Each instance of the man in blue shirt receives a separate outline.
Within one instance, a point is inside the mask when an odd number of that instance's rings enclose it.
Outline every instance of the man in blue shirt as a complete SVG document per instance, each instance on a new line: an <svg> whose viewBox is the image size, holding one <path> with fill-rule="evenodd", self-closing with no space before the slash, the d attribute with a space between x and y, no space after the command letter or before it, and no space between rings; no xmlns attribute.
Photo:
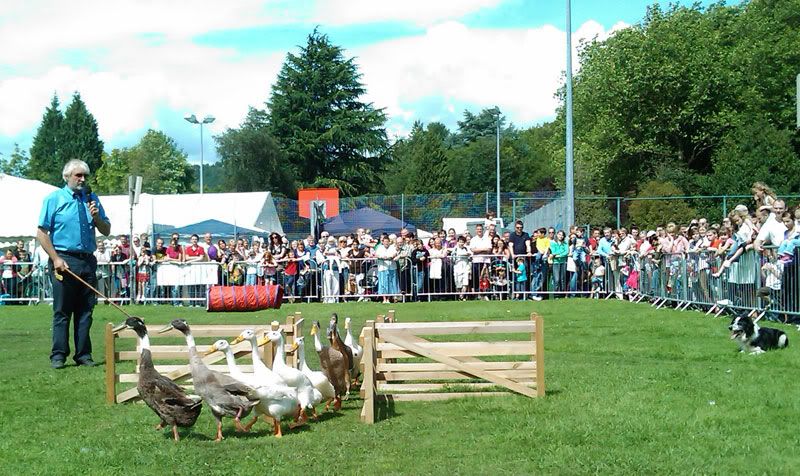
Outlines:
<svg viewBox="0 0 800 476"><path fill-rule="evenodd" d="M78 159L67 162L62 173L67 186L50 194L45 198L39 220L37 238L50 258L49 265L53 290L53 329L51 358L51 367L58 369L64 368L66 357L70 354L69 339L69 322L74 315L74 360L78 366L95 366L91 353L90 329L92 322L92 313L96 298L91 290L64 271L68 269L96 287L96 258L93 254L96 248L95 228L105 235L110 234L110 223L97 196L86 191L86 183L90 170L86 163Z"/></svg>

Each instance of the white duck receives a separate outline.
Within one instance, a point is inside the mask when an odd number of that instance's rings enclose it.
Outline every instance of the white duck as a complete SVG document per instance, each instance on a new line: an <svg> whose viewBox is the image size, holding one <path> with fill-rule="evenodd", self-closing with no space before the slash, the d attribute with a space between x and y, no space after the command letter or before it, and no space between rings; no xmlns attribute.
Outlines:
<svg viewBox="0 0 800 476"><path fill-rule="evenodd" d="M285 340L283 334L283 329L275 331L270 331L266 333L266 337L271 341L277 345L276 353L273 363L273 372L278 376L285 381L287 385L296 389L301 408L300 417L296 424L304 422L307 418L305 414L306 409L311 409L315 418L316 414L314 404L322 401L322 396L320 392L315 389L310 379L299 370L288 366L285 361Z"/></svg>
<svg viewBox="0 0 800 476"><path fill-rule="evenodd" d="M299 407L296 391L288 386L269 383L258 379L255 375L242 372L236 363L234 353L227 341L218 339L206 353L210 354L219 350L225 354L230 376L239 381L254 388L259 401L255 408L256 414L252 421L244 427L248 432L262 414L273 418L273 428L275 437L282 437L281 422L285 417L296 415Z"/></svg>
<svg viewBox="0 0 800 476"><path fill-rule="evenodd" d="M326 403L325 410L328 411L330 404L335 400L335 389L329 380L322 371L315 371L308 367L305 357L304 341L304 337L296 337L292 350L297 352L298 360L298 368L303 374L307 376L316 390L320 393L321 397Z"/></svg>
<svg viewBox="0 0 800 476"><path fill-rule="evenodd" d="M363 348L359 345L358 340L353 338L351 331L351 320L348 316L345 320L345 327L346 335L344 341L345 345L351 349L353 358L353 367L350 373L353 384L357 382L360 376L360 364L363 354Z"/></svg>
<svg viewBox="0 0 800 476"><path fill-rule="evenodd" d="M259 343L254 329L246 329L229 344L234 345L246 340L250 342L251 346L251 353L253 369L255 377L264 385L278 385L291 386L279 376L265 365L258 354Z"/></svg>

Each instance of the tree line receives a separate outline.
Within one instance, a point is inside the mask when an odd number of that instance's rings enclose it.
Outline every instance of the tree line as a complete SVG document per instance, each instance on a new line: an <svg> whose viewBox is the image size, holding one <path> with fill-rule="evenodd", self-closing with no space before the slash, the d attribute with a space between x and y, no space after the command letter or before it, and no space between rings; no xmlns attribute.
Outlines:
<svg viewBox="0 0 800 476"><path fill-rule="evenodd" d="M800 59L800 1L754 0L735 5L649 7L642 21L601 41L588 41L579 47L580 71L574 76L575 194L632 197L657 194L694 195L747 193L753 180L768 182L779 194L800 193L800 177L793 172L800 157L800 138L794 124L794 79ZM250 108L240 125L214 136L219 162L207 168L208 191L269 191L292 198L301 187L337 187L343 196L370 194L481 192L494 190L497 131L500 135L501 177L503 191L562 190L564 179L565 134L564 87L555 92L561 102L554 120L526 128L515 127L497 107L465 112L454 131L439 122L415 121L408 136L391 141L386 134L386 112L362 99L366 91L354 59L316 28L296 54L289 52L265 102ZM27 161L24 152L17 150L0 166L50 182L67 153L89 158L101 191L121 192L127 173L152 174L150 192L177 193L192 190L197 169L187 165L185 154L163 132L149 131L137 146L105 153L96 134L96 124L76 93L64 116L60 114L56 97L46 111ZM628 210L631 219L645 225L666 213L714 213L687 202L666 207L641 206ZM611 223L614 211L605 202L577 202L580 223Z"/></svg>

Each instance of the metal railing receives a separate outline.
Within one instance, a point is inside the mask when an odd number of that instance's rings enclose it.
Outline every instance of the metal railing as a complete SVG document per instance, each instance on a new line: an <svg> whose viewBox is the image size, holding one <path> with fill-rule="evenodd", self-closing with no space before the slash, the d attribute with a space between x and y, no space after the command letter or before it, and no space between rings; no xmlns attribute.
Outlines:
<svg viewBox="0 0 800 476"><path fill-rule="evenodd" d="M780 255L775 248L767 248L762 254L749 249L735 259L711 250L677 254L653 253L643 256L633 253L596 258L586 250L572 249L566 264L554 263L541 253L512 257L500 255L455 256L452 252L435 250L425 260L414 261L405 256L389 261L376 258L301 260L290 275L284 266L268 267L250 261L178 263L157 263L131 271L129 262L99 264L97 268L97 288L115 302L185 305L205 305L208 285L240 286L250 284L277 284L284 287L284 299L293 302L338 302L393 299L398 301L456 299L531 299L580 296L601 299L649 300L654 307L694 308L718 315L726 310L751 311L769 319L785 321L791 317L800 318L800 248ZM0 282L0 304L33 304L52 301L49 269L29 262L18 262L7 268Z"/></svg>
<svg viewBox="0 0 800 476"><path fill-rule="evenodd" d="M639 283L641 297L652 299L652 305L659 308L671 304L679 309L685 309L693 306L717 315L729 309L740 311L749 311L772 320L787 321L790 316L800 316L800 253L796 250L790 255L778 255L775 248L767 248L762 254L749 249L735 260L712 251L705 251L675 255L664 254L659 256L644 258Z"/></svg>

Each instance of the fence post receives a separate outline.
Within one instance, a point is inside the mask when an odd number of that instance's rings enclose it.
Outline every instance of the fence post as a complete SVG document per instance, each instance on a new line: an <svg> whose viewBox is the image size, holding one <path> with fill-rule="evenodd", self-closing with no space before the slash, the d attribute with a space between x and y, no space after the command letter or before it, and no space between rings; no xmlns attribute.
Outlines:
<svg viewBox="0 0 800 476"><path fill-rule="evenodd" d="M374 344L375 340L375 329L374 325L375 321L367 320L363 329L364 333L364 352L362 361L363 369L362 391L364 391L364 404L361 416L362 422L369 424L375 424L375 365L376 365Z"/></svg>
<svg viewBox="0 0 800 476"><path fill-rule="evenodd" d="M401 193L401 222L402 222L401 226L405 226L404 213L404 193Z"/></svg>
<svg viewBox="0 0 800 476"><path fill-rule="evenodd" d="M727 195L723 195L723 213L722 218L724 219L727 215Z"/></svg>
<svg viewBox="0 0 800 476"><path fill-rule="evenodd" d="M106 392L106 403L116 403L116 390L115 386L116 382L115 367L115 339L116 337L112 331L114 325L110 322L108 322L105 327L105 370Z"/></svg>
<svg viewBox="0 0 800 476"><path fill-rule="evenodd" d="M516 221L516 199L514 198L511 199L512 203L512 222L510 223L514 224Z"/></svg>
<svg viewBox="0 0 800 476"><path fill-rule="evenodd" d="M621 221L620 217L621 213L621 209L620 211L621 206L620 201L621 203L621 199L620 197L616 197L616 228L619 229L621 225Z"/></svg>

